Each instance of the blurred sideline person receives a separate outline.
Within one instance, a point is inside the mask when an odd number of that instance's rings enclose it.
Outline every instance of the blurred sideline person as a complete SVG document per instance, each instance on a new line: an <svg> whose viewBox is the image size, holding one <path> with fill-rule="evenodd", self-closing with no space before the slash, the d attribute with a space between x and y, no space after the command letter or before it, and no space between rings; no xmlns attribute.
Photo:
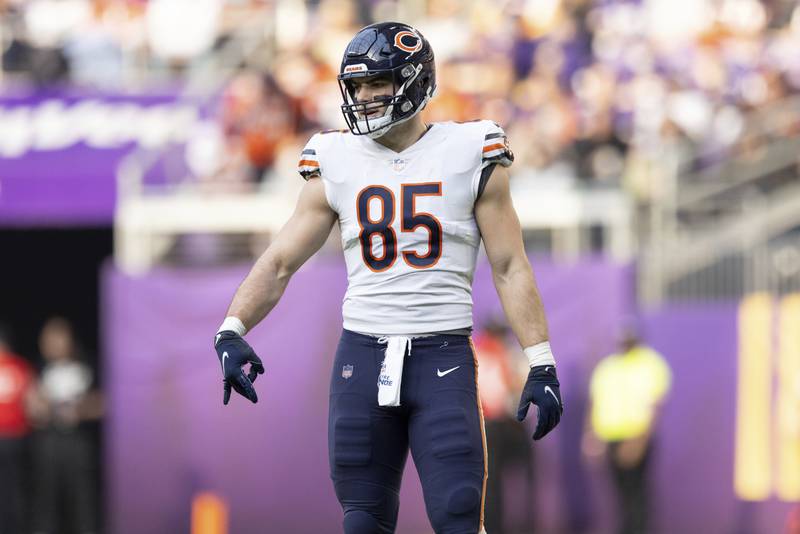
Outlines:
<svg viewBox="0 0 800 534"><path fill-rule="evenodd" d="M82 362L71 325L66 319L55 317L47 320L40 333L39 345L45 366L30 398L29 409L32 418L39 430L35 436L33 451L35 468L34 529L35 534L48 534L62 531L66 525L73 534L90 534L96 532L96 490L93 475L94 451L90 437L80 423L99 418L103 409L98 394L92 391L92 372L88 365Z"/></svg>
<svg viewBox="0 0 800 534"><path fill-rule="evenodd" d="M795 505L788 513L786 519L784 531L784 534L800 534L800 505Z"/></svg>
<svg viewBox="0 0 800 534"><path fill-rule="evenodd" d="M654 436L661 405L670 388L671 372L663 357L640 341L635 328L626 327L621 337L620 352L604 357L593 371L590 383L589 429L584 439L584 452L588 455L606 454L618 498L619 533L624 534L645 534L650 525L649 473L653 450Z"/></svg>
<svg viewBox="0 0 800 534"><path fill-rule="evenodd" d="M435 92L436 76L432 47L415 28L388 21L362 28L346 47L338 78L344 102L342 109L349 130L321 132L311 138L302 152L298 170L306 181L294 213L238 289L214 340L224 377L223 403L228 403L232 389L254 402L258 401L252 382L265 368L242 336L258 324L276 305L293 273L322 246L338 220L348 272L348 288L343 305L344 327L332 369L329 414L329 460L334 489L344 513L343 528L346 534L393 533L396 527L402 471L410 448L422 483L428 517L436 533L476 534L484 531L483 516L487 466L483 418L477 391L477 367L470 337L472 322L471 285L481 237L491 263L495 284L508 319L529 360L529 375L521 397L517 418L523 420L532 402L540 408L534 439L540 439L558 424L563 409L543 307L524 248L509 190L508 166L514 161L502 128L490 121L425 123L419 113ZM246 376L241 366L251 364Z"/></svg>
<svg viewBox="0 0 800 534"><path fill-rule="evenodd" d="M474 345L479 367L479 387L481 403L485 419L488 456L488 477L486 495L485 527L488 533L495 534L504 534L511 531L507 519L504 487L511 473L521 473L526 485L524 494L533 496L533 453L524 428L514 418L516 408L513 395L525 382L525 375L521 375L516 360L506 344L508 326L497 318L492 318L474 338ZM528 505L525 509L525 532L530 534L532 530L532 507Z"/></svg>
<svg viewBox="0 0 800 534"><path fill-rule="evenodd" d="M4 325L0 325L0 534L17 534L23 531L23 512L26 508L24 503L25 489L23 478L23 468L26 439L30 429L26 413L25 400L33 380L33 370L26 360L12 352L10 335Z"/></svg>

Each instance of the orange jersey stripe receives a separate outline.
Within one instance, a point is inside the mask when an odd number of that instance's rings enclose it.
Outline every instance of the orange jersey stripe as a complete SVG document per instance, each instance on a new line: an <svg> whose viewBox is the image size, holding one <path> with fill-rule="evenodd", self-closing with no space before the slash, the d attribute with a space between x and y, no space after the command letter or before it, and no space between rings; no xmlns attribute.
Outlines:
<svg viewBox="0 0 800 534"><path fill-rule="evenodd" d="M315 161L311 160L300 160L298 165L301 166L312 166L319 167L319 163Z"/></svg>
<svg viewBox="0 0 800 534"><path fill-rule="evenodd" d="M506 148L504 144L492 144L494 145L485 146L483 149L483 153L488 152L494 150Z"/></svg>

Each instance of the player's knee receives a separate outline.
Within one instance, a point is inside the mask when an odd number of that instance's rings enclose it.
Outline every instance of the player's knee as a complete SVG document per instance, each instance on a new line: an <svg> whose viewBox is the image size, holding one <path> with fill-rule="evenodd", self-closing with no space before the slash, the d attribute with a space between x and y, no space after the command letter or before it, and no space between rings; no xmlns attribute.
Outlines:
<svg viewBox="0 0 800 534"><path fill-rule="evenodd" d="M346 513L344 517L343 525L345 534L380 534L381 532L378 520L369 513L361 510L354 510Z"/></svg>
<svg viewBox="0 0 800 534"><path fill-rule="evenodd" d="M370 481L348 480L341 480L334 483L337 497L344 511L344 527L345 534L392 534L395 530L399 508L399 496L395 490Z"/></svg>
<svg viewBox="0 0 800 534"><path fill-rule="evenodd" d="M436 534L453 533L466 533L475 528L479 520L481 493L479 489L471 485L464 484L446 494L438 509L432 511L430 519Z"/></svg>
<svg viewBox="0 0 800 534"><path fill-rule="evenodd" d="M481 498L480 492L477 488L469 486L462 486L450 493L447 499L446 506L447 513L455 515L461 515L468 514L475 511L479 506Z"/></svg>

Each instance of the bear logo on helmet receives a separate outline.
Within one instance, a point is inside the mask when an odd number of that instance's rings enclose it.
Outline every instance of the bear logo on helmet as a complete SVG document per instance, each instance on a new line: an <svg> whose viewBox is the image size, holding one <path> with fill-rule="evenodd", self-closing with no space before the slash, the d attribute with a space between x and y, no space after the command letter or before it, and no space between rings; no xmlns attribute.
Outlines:
<svg viewBox="0 0 800 534"><path fill-rule="evenodd" d="M414 32L405 30L397 33L394 38L394 45L401 50L409 53L409 57L422 48L423 44L422 39Z"/></svg>

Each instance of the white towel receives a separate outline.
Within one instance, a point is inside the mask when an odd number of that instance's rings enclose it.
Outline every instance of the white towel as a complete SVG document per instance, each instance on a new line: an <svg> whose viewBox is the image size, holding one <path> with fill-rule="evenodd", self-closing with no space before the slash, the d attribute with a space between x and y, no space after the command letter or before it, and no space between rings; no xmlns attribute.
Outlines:
<svg viewBox="0 0 800 534"><path fill-rule="evenodd" d="M378 380L378 401L380 406L400 406L400 401L403 364L406 352L410 353L411 347L411 338L404 336L387 336L379 339L379 343L387 343L384 360L382 364Z"/></svg>

